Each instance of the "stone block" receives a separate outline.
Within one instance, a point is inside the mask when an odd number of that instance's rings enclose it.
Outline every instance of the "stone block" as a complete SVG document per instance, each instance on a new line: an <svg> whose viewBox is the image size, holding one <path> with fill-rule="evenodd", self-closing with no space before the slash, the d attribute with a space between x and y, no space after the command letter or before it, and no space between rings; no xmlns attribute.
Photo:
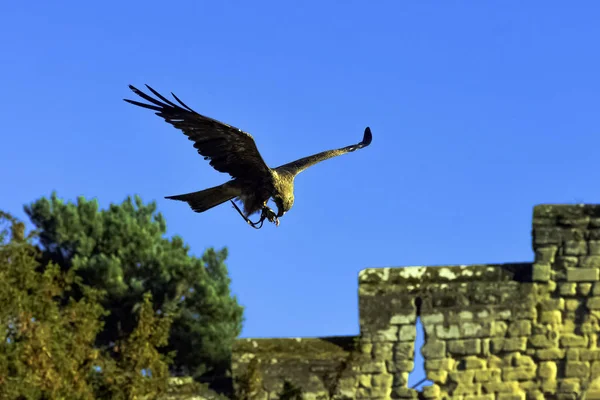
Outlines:
<svg viewBox="0 0 600 400"><path fill-rule="evenodd" d="M418 393L416 390L404 387L394 387L392 390L392 398L407 399L414 399L416 400L418 397Z"/></svg>
<svg viewBox="0 0 600 400"><path fill-rule="evenodd" d="M591 363L590 374L590 379L595 379L599 377L600 377L600 361L594 361Z"/></svg>
<svg viewBox="0 0 600 400"><path fill-rule="evenodd" d="M398 326L393 325L385 329L379 330L373 335L372 340L374 342L384 341L395 342L398 340Z"/></svg>
<svg viewBox="0 0 600 400"><path fill-rule="evenodd" d="M535 354L538 359L539 360L543 361L556 360L560 360L564 358L565 358L565 352L567 352L563 349L554 348L556 349L546 349L536 350Z"/></svg>
<svg viewBox="0 0 600 400"><path fill-rule="evenodd" d="M487 355L488 363L488 368L502 368L504 365L504 360L501 358L497 356L493 355L489 355L488 357Z"/></svg>
<svg viewBox="0 0 600 400"><path fill-rule="evenodd" d="M434 313L430 314L425 314L420 316L422 324L424 325L428 325L441 324L444 322L444 314L442 313Z"/></svg>
<svg viewBox="0 0 600 400"><path fill-rule="evenodd" d="M501 379L501 369L497 368L493 368L491 369L475 370L474 381L477 382L499 382Z"/></svg>
<svg viewBox="0 0 600 400"><path fill-rule="evenodd" d="M372 350L372 357L377 361L382 361L391 360L393 357L393 350L394 344L390 342L374 342Z"/></svg>
<svg viewBox="0 0 600 400"><path fill-rule="evenodd" d="M504 359L506 360L510 360L510 364L513 366L535 366L537 365L533 358L527 355L523 355L519 353L515 353L510 356Z"/></svg>
<svg viewBox="0 0 600 400"><path fill-rule="evenodd" d="M527 346L527 337L512 337L508 338L494 338L490 340L490 353L497 354L501 352L514 351L525 351Z"/></svg>
<svg viewBox="0 0 600 400"><path fill-rule="evenodd" d="M356 376L351 376L349 377L343 377L339 380L337 385L336 392L340 394L341 395L347 394L354 393L357 387L357 383L358 381Z"/></svg>
<svg viewBox="0 0 600 400"><path fill-rule="evenodd" d="M424 386L422 389L422 394L425 399L436 399L440 398L441 390L440 391L440 386L436 384L432 384L434 385Z"/></svg>
<svg viewBox="0 0 600 400"><path fill-rule="evenodd" d="M577 283L571 282L564 282L559 284L559 291L560 295L565 296L575 296L577 293L576 288L577 290Z"/></svg>
<svg viewBox="0 0 600 400"><path fill-rule="evenodd" d="M526 392L526 400L545 400L546 397L544 395L541 391L537 390L531 390Z"/></svg>
<svg viewBox="0 0 600 400"><path fill-rule="evenodd" d="M404 314L397 314L392 316L390 320L390 324L400 325L411 324L415 322L416 320L416 313L412 312L408 312Z"/></svg>
<svg viewBox="0 0 600 400"><path fill-rule="evenodd" d="M464 321L468 321L473 320L473 312L465 310L458 313L460 320Z"/></svg>
<svg viewBox="0 0 600 400"><path fill-rule="evenodd" d="M519 382L519 386L523 392L527 393L531 391L536 390L539 388L539 382L536 381L538 380L533 380L529 381L521 381Z"/></svg>
<svg viewBox="0 0 600 400"><path fill-rule="evenodd" d="M588 251L590 255L600 255L600 240L589 240L588 243Z"/></svg>
<svg viewBox="0 0 600 400"><path fill-rule="evenodd" d="M426 359L424 365L426 370L448 370L453 369L456 363L455 359L449 358L445 358L441 359L437 359L429 360L431 359Z"/></svg>
<svg viewBox="0 0 600 400"><path fill-rule="evenodd" d="M450 381L455 382L459 384L459 386L473 383L475 374L475 370L464 370L462 371L449 371L448 378L449 376Z"/></svg>
<svg viewBox="0 0 600 400"><path fill-rule="evenodd" d="M537 248L541 246L552 245L559 245L562 240L562 229L555 227L536 227L533 231L533 239L534 247Z"/></svg>
<svg viewBox="0 0 600 400"><path fill-rule="evenodd" d="M549 263L545 263L535 262L532 267L532 277L533 281L540 282L546 282L551 279L552 271L551 265Z"/></svg>
<svg viewBox="0 0 600 400"><path fill-rule="evenodd" d="M580 360L583 361L596 361L600 360L600 349L587 349L583 351L582 351L580 355Z"/></svg>
<svg viewBox="0 0 600 400"><path fill-rule="evenodd" d="M595 389L591 388L585 392L585 399L588 400L600 400L600 389Z"/></svg>
<svg viewBox="0 0 600 400"><path fill-rule="evenodd" d="M560 257L556 257L555 266L557 270L564 270L570 268L574 268L578 266L579 264L579 258L574 256L558 256Z"/></svg>
<svg viewBox="0 0 600 400"><path fill-rule="evenodd" d="M387 371L385 362L381 361L377 361L379 362L370 362L362 363L360 366L360 372L369 374L378 373L383 373Z"/></svg>
<svg viewBox="0 0 600 400"><path fill-rule="evenodd" d="M545 393L553 394L556 392L558 384L556 380L543 380L540 386L540 390Z"/></svg>
<svg viewBox="0 0 600 400"><path fill-rule="evenodd" d="M359 346L360 351L362 354L366 354L370 355L372 351L373 347L373 343L371 342L366 341L362 341Z"/></svg>
<svg viewBox="0 0 600 400"><path fill-rule="evenodd" d="M446 353L446 342L439 340L429 340L421 347L421 352L424 358L429 359L440 359L445 357Z"/></svg>
<svg viewBox="0 0 600 400"><path fill-rule="evenodd" d="M583 322L580 326L580 329L583 334L591 334L599 331L600 329L597 322L591 321L585 321L587 322Z"/></svg>
<svg viewBox="0 0 600 400"><path fill-rule="evenodd" d="M503 310L497 310L495 314L495 319L496 321L501 320L505 320L510 319L512 315L512 311L509 309L505 309Z"/></svg>
<svg viewBox="0 0 600 400"><path fill-rule="evenodd" d="M399 332L399 340L402 341L414 341L416 337L416 326L414 325L404 325L400 327Z"/></svg>
<svg viewBox="0 0 600 400"><path fill-rule="evenodd" d="M565 300L562 298L548 298L539 301L539 306L541 310L548 311L563 310L565 307Z"/></svg>
<svg viewBox="0 0 600 400"><path fill-rule="evenodd" d="M362 374L358 376L358 381L359 387L368 388L372 387L371 386L372 376L374 375L368 374Z"/></svg>
<svg viewBox="0 0 600 400"><path fill-rule="evenodd" d="M409 372L397 372L393 374L394 376L394 380L393 385L396 386L407 386L409 378Z"/></svg>
<svg viewBox="0 0 600 400"><path fill-rule="evenodd" d="M453 392L453 397L464 396L471 396L476 395L481 392L481 384L475 383L471 384L459 384L455 389Z"/></svg>
<svg viewBox="0 0 600 400"><path fill-rule="evenodd" d="M499 393L497 397L497 400L526 400L525 393L525 392L520 391L522 392L512 393Z"/></svg>
<svg viewBox="0 0 600 400"><path fill-rule="evenodd" d="M438 384L443 385L446 383L448 376L448 371L444 370L428 370L427 369L426 374L427 379Z"/></svg>
<svg viewBox="0 0 600 400"><path fill-rule="evenodd" d="M550 246L537 247L535 250L535 263L548 263L550 264L554 262L558 247L555 245L548 245Z"/></svg>
<svg viewBox="0 0 600 400"><path fill-rule="evenodd" d="M473 370L471 369L477 370L486 368L487 362L487 360L480 358L472 356L468 356L461 360L461 362L463 367L468 370Z"/></svg>
<svg viewBox="0 0 600 400"><path fill-rule="evenodd" d="M396 361L394 364L396 368L397 371L406 371L411 372L414 368L414 361L410 360L405 360L401 361Z"/></svg>
<svg viewBox="0 0 600 400"><path fill-rule="evenodd" d="M393 375L385 373L381 373L383 374L378 374L372 375L372 379L371 384L372 388L378 391L384 391L391 390L393 379Z"/></svg>
<svg viewBox="0 0 600 400"><path fill-rule="evenodd" d="M536 377L537 367L535 366L526 366L522 367L513 367L515 368L508 367L504 367L502 376L504 381L523 381L533 379Z"/></svg>
<svg viewBox="0 0 600 400"><path fill-rule="evenodd" d="M558 392L575 393L579 393L580 391L580 384L579 380L573 379L563 379L558 386Z"/></svg>
<svg viewBox="0 0 600 400"><path fill-rule="evenodd" d="M583 302L579 299L567 299L565 303L565 308L566 310L571 312L577 310L577 308L579 308L582 303Z"/></svg>
<svg viewBox="0 0 600 400"><path fill-rule="evenodd" d="M533 347L537 349L540 348L551 348L556 346L557 342L557 341L550 338L545 334L537 334L529 337L529 342Z"/></svg>
<svg viewBox="0 0 600 400"><path fill-rule="evenodd" d="M566 270L566 279L571 282L594 281L598 281L599 279L600 269L580 268L571 268Z"/></svg>
<svg viewBox="0 0 600 400"><path fill-rule="evenodd" d="M579 283L578 286L578 294L582 296L587 296L590 294L592 286L592 283Z"/></svg>
<svg viewBox="0 0 600 400"><path fill-rule="evenodd" d="M467 339L463 340L447 340L447 349L451 354L460 355L476 355L481 353L481 339Z"/></svg>
<svg viewBox="0 0 600 400"><path fill-rule="evenodd" d="M487 337L491 335L492 326L493 322L476 322L468 321L461 324L460 327L461 337L464 338L483 337Z"/></svg>
<svg viewBox="0 0 600 400"><path fill-rule="evenodd" d="M572 241L577 242L586 241L587 239L588 233L587 235L587 230L580 227L579 228L575 228L571 227L572 228L564 229L562 231L562 237L565 242L568 241Z"/></svg>
<svg viewBox="0 0 600 400"><path fill-rule="evenodd" d="M590 366L589 362L574 361L566 362L565 373L565 377L570 378L587 378L590 372Z"/></svg>
<svg viewBox="0 0 600 400"><path fill-rule="evenodd" d="M487 336L498 337L503 337L505 336L508 329L508 323L505 321L494 321L492 322L491 323L491 333L490 331L488 335L483 336L483 337Z"/></svg>
<svg viewBox="0 0 600 400"><path fill-rule="evenodd" d="M563 251L565 255L579 256L587 254L588 250L587 249L587 242L584 240L564 240Z"/></svg>
<svg viewBox="0 0 600 400"><path fill-rule="evenodd" d="M456 339L461 337L459 325L453 324L446 327L442 325L437 325L436 328L436 332L437 338L442 339Z"/></svg>
<svg viewBox="0 0 600 400"><path fill-rule="evenodd" d="M588 298L586 302L587 307L592 310L600 310L600 296L593 296L595 297Z"/></svg>
<svg viewBox="0 0 600 400"><path fill-rule="evenodd" d="M551 361L547 361L545 362L541 362L538 369L537 373L539 378L548 380L549 379L555 379L557 375L557 366L555 362Z"/></svg>
<svg viewBox="0 0 600 400"><path fill-rule="evenodd" d="M414 342L398 342L394 347L394 358L397 360L412 360L414 356Z"/></svg>
<svg viewBox="0 0 600 400"><path fill-rule="evenodd" d="M560 339L561 346L565 348L578 347L587 347L588 342L588 338L585 336L573 334L563 334Z"/></svg>
<svg viewBox="0 0 600 400"><path fill-rule="evenodd" d="M507 333L509 337L514 337L527 336L531 335L531 320L516 320L518 321L511 322L507 329Z"/></svg>
<svg viewBox="0 0 600 400"><path fill-rule="evenodd" d="M539 322L543 324L557 324L557 325L562 323L562 312L558 310L553 310L555 311L541 311L539 318Z"/></svg>
<svg viewBox="0 0 600 400"><path fill-rule="evenodd" d="M482 386L486 393L519 393L520 389L517 381L513 382L491 382L483 383Z"/></svg>
<svg viewBox="0 0 600 400"><path fill-rule="evenodd" d="M591 255L589 256L585 256L581 257L579 264L581 268L600 268L600 255Z"/></svg>
<svg viewBox="0 0 600 400"><path fill-rule="evenodd" d="M580 359L580 349L574 348L569 348L571 349L567 349L566 352L565 359L569 361L579 361Z"/></svg>

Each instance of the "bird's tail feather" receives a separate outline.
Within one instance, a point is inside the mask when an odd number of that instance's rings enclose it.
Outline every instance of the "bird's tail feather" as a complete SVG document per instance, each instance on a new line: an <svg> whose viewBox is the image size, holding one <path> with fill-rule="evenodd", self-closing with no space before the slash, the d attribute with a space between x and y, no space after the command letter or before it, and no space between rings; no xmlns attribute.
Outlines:
<svg viewBox="0 0 600 400"><path fill-rule="evenodd" d="M183 201L187 202L193 211L200 213L210 209L227 201L234 198L238 195L237 191L230 186L229 182L218 186L195 192L184 194L164 197L164 198L175 200Z"/></svg>

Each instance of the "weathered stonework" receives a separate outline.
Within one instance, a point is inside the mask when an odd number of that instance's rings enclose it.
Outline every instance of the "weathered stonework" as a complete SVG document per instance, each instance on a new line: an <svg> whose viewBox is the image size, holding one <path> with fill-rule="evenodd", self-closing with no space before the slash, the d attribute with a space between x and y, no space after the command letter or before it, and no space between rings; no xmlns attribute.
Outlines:
<svg viewBox="0 0 600 400"><path fill-rule="evenodd" d="M600 348L597 343L600 325L600 205L542 205L534 207L533 224L533 262L512 264L364 269L359 275L360 336L311 339L241 339L234 345L232 370L235 389L246 388L250 376L254 386L246 390L245 398L268 399L298 398L311 399L437 399L475 400L496 399L600 399ZM422 349L427 377L433 384L418 392L407 387L408 375L413 368L416 317L421 318L426 338Z"/></svg>

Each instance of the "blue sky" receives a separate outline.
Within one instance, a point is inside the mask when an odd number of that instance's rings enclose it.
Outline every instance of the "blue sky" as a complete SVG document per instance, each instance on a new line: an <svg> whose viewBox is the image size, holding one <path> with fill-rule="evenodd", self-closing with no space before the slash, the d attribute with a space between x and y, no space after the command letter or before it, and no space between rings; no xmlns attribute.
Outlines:
<svg viewBox="0 0 600 400"><path fill-rule="evenodd" d="M184 1L169 3L148 0L125 2L8 2L0 11L0 34L4 39L0 54L2 138L3 208L23 218L22 206L55 190L61 198L96 197L103 206L137 193L146 201L156 200L167 221L169 234L180 234L198 255L208 246L229 246L232 289L246 309L243 337L292 337L358 334L357 279L359 270L369 267L494 263L533 260L530 242L532 206L541 203L599 202L600 192L597 175L600 134L598 107L600 89L599 2L448 2L350 1L345 3L309 1L284 4L280 2ZM197 111L252 133L265 160L273 167L319 151L357 143L366 125L372 128L374 139L369 148L316 165L297 177L294 208L281 219L281 226L252 230L228 204L198 215L184 204L162 198L223 183L229 177L212 170L183 135L151 113L121 101L132 96L126 85L142 87L145 82L167 95L171 91Z"/></svg>

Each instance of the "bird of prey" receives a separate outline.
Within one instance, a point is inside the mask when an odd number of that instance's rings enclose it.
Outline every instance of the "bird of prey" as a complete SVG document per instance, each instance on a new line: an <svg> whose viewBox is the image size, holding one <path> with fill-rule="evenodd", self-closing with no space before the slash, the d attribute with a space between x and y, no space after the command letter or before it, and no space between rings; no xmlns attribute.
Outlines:
<svg viewBox="0 0 600 400"><path fill-rule="evenodd" d="M183 132L193 143L199 154L209 161L210 165L219 172L228 173L233 179L221 185L195 192L165 197L165 198L187 202L194 212L201 213L225 202L230 201L246 221L255 228L266 219L278 226L280 217L290 210L294 202L294 179L301 172L307 168L327 159L345 154L368 146L373 139L369 126L365 129L363 139L359 143L337 149L325 151L273 168L268 167L259 152L252 136L242 130L197 113L181 101L175 94L171 93L179 105L172 102L147 85L146 86L157 98L152 97L131 85L128 86L133 92L151 104L125 99L126 102L154 111L167 122ZM260 222L251 222L249 216L261 212ZM277 208L277 214L268 207L267 202L272 198ZM240 210L233 200L237 200L242 203L244 211Z"/></svg>

